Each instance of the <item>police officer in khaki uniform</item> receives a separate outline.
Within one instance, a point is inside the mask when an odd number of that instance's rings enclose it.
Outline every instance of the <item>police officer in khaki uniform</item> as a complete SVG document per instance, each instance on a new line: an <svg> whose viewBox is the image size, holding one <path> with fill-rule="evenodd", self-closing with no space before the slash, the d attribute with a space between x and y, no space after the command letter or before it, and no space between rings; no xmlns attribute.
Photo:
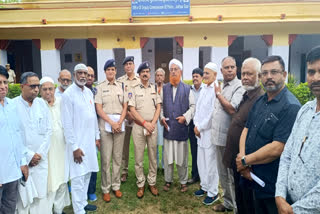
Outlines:
<svg viewBox="0 0 320 214"><path fill-rule="evenodd" d="M140 84L140 78L134 72L135 67L134 62L134 57L132 56L128 56L124 59L123 63L124 69L126 73L126 74L118 78L118 81L124 84L124 89L125 93L128 93L131 89L132 88L137 85ZM127 180L128 174L129 151L129 150L131 131L132 133L133 118L128 108L128 110L125 122L125 136L123 148L122 161L122 170L121 181L124 182Z"/></svg>
<svg viewBox="0 0 320 214"><path fill-rule="evenodd" d="M97 93L95 97L96 109L99 116L99 126L101 138L101 185L104 201L110 202L110 189L112 189L117 198L121 198L122 194L120 190L120 174L122 155L124 138L125 134L124 129L124 121L127 111L127 97L125 94L121 83L115 80L116 72L115 61L111 59L105 63L104 69L106 76L106 80L101 83L97 86ZM112 177L111 179L110 168L111 158L112 160Z"/></svg>
<svg viewBox="0 0 320 214"><path fill-rule="evenodd" d="M133 116L135 122L133 126L133 137L135 152L135 170L137 181L138 190L137 195L138 198L142 198L144 194L145 182L145 178L143 166L144 154L145 146L147 145L149 160L149 172L147 178L150 190L153 195L158 195L158 191L156 187L157 167L157 160L156 156L157 148L157 121L159 117L161 108L161 98L157 91L156 86L150 83L149 84L150 74L150 64L147 62L143 62L138 69L139 76L142 83L134 87L128 95L129 101L128 105Z"/></svg>

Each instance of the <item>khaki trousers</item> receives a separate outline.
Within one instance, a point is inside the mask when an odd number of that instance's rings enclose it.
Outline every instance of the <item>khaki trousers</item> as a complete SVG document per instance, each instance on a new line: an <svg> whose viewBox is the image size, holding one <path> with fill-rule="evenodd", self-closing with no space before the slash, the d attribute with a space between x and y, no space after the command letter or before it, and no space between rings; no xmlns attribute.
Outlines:
<svg viewBox="0 0 320 214"><path fill-rule="evenodd" d="M130 139L132 131L132 127L128 126L126 126L125 129L125 134L123 147L122 160L122 174L128 174L129 155L130 141Z"/></svg>
<svg viewBox="0 0 320 214"><path fill-rule="evenodd" d="M114 134L104 131L100 131L101 139L101 153L100 151L101 159L101 188L103 193L109 193L111 188L115 191L120 189L120 175L122 155L123 149L124 139L125 133L123 132ZM111 158L112 160L112 178L111 175L110 170Z"/></svg>
<svg viewBox="0 0 320 214"><path fill-rule="evenodd" d="M144 158L144 151L147 144L149 163L149 170L148 174L147 179L148 184L152 186L156 184L157 170L157 154L156 156L157 148L157 127L156 127L154 132L152 135L148 136L144 136L144 129L141 125L134 124L133 127L133 136L135 155L135 170L137 181L137 183L136 181L138 187L144 187L145 183L145 178L143 166Z"/></svg>

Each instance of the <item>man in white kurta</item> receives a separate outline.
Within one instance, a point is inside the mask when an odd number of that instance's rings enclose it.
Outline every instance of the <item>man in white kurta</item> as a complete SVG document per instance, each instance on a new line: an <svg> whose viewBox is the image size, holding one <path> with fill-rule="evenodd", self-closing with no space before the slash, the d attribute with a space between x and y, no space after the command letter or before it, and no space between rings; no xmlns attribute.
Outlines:
<svg viewBox="0 0 320 214"><path fill-rule="evenodd" d="M177 167L179 178L181 185L180 192L186 192L188 188L187 189L188 173L188 127L187 127L194 114L195 108L194 98L192 93L190 91L190 86L188 86L181 81L182 69L182 63L176 59L172 59L169 64L170 72L170 83L166 84L163 89L163 104L161 112L161 123L165 126L164 139L164 161L165 183L164 190L169 191L171 184L173 180L173 165L175 161ZM167 107L174 108L179 111L179 105L183 102L188 103L188 107L187 107L185 112L180 112L183 114L173 118L171 115L171 120L166 114ZM176 134L180 135L178 130L174 129L181 126L184 130L182 134L184 136L174 136ZM172 95L168 93L165 91L172 91ZM166 137L166 134L170 135L173 137ZM176 100L176 96L179 92L179 96ZM175 114L174 109L171 113ZM186 139L184 140L176 140L178 139Z"/></svg>
<svg viewBox="0 0 320 214"><path fill-rule="evenodd" d="M88 72L87 67L83 64L79 64L75 66L74 73L74 78L75 82L62 94L62 106L61 110L62 116L62 122L64 130L65 138L67 145L68 165L66 166L71 180L71 189L73 210L75 214L84 214L85 210L90 211L96 210L95 205L88 205L87 200L87 194L91 173L99 171L96 153L96 145L95 141L100 139L100 135L98 127L97 118L94 105L94 100L92 92L85 85Z"/></svg>
<svg viewBox="0 0 320 214"><path fill-rule="evenodd" d="M29 178L25 185L19 185L19 194L17 206L17 212L20 214L36 213L46 213L47 208L46 204L47 188L48 164L48 160L47 156L50 145L51 126L49 110L43 99L37 97L39 90L39 79L36 73L30 72L25 72L21 77L21 88L22 94L14 99L23 127L24 139L25 146L27 150L27 162L29 165Z"/></svg>
<svg viewBox="0 0 320 214"><path fill-rule="evenodd" d="M203 78L206 85L202 89L196 105L196 110L195 115L193 120L195 125L194 132L197 137L198 151L197 158L197 162L200 179L200 185L202 187L193 194L198 197L204 196L206 193L207 195L203 202L206 205L210 205L218 200L218 186L219 178L217 169L216 158L216 151L214 146L212 143L212 114L213 114L215 98L216 98L214 85L218 69L215 63L210 62L204 67L204 73Z"/></svg>
<svg viewBox="0 0 320 214"><path fill-rule="evenodd" d="M65 171L66 159L66 148L63 127L62 129L61 114L61 97L55 97L55 88L54 81L49 77L43 77L40 81L40 92L41 96L45 101L50 111L52 130L51 140L50 147L48 154L48 194L47 198L48 206L48 214L52 213L52 209L54 205L54 214L62 214L64 207L70 205L70 200L69 193L67 185L67 177Z"/></svg>

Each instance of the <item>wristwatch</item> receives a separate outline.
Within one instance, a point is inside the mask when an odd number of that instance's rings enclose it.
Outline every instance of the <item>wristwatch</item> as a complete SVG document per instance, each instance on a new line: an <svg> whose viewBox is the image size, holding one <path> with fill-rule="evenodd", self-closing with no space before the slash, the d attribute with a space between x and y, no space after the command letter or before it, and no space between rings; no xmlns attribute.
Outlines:
<svg viewBox="0 0 320 214"><path fill-rule="evenodd" d="M216 95L217 98L221 93L222 92L217 92Z"/></svg>
<svg viewBox="0 0 320 214"><path fill-rule="evenodd" d="M245 156L244 155L241 159L241 162L244 167L248 167L248 166L245 160Z"/></svg>

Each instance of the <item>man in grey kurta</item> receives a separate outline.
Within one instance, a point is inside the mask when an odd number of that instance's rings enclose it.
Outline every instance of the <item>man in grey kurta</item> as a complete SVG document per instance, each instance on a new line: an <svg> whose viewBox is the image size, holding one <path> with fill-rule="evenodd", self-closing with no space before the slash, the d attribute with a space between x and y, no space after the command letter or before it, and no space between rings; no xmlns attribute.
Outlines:
<svg viewBox="0 0 320 214"><path fill-rule="evenodd" d="M212 134L213 136L213 143L216 147L217 161L218 171L221 185L224 193L223 197L224 201L223 204L219 204L215 206L213 210L217 212L222 212L231 210L236 208L234 187L232 170L226 167L223 163L222 159L224 155L226 144L227 134L228 130L231 120L232 116L236 111L242 99L242 97L245 91L242 87L241 82L237 77L236 73L237 69L235 59L229 56L223 59L221 65L221 71L223 75L224 81L222 85L220 84L215 86L216 98L213 115L213 122L212 126L213 130Z"/></svg>
<svg viewBox="0 0 320 214"><path fill-rule="evenodd" d="M182 63L174 58L169 64L170 74L170 82L163 87L163 104L161 114L161 122L164 126L164 165L165 183L164 190L169 192L173 178L173 164L176 163L180 182L181 184L181 192L187 192L188 168L188 125L190 121L194 116L195 106L193 94L190 91L190 87L181 81L182 69Z"/></svg>

